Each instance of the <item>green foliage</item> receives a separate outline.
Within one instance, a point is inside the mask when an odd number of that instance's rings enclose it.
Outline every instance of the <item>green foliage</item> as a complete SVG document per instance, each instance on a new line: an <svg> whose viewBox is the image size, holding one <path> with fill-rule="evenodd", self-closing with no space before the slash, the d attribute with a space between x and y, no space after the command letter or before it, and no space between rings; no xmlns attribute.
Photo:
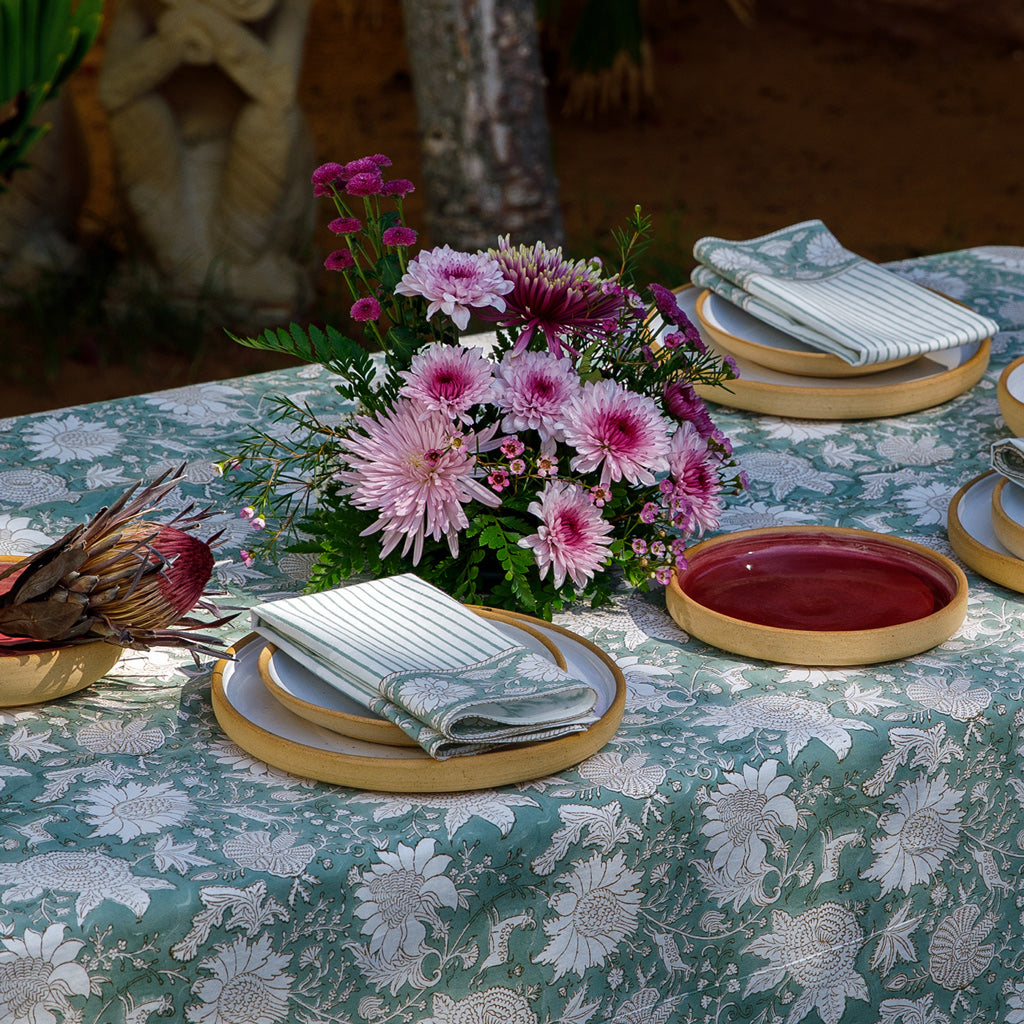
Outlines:
<svg viewBox="0 0 1024 1024"><path fill-rule="evenodd" d="M16 169L25 165L27 152L48 131L48 126L36 122L40 107L47 100L56 95L70 74L79 66L98 35L102 17L102 0L0 0L0 193Z"/></svg>

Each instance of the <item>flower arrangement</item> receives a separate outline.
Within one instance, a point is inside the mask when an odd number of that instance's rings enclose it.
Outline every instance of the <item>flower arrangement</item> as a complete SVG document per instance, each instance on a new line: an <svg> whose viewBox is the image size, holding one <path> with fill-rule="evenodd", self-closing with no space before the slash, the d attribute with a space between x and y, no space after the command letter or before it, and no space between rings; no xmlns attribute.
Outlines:
<svg viewBox="0 0 1024 1024"><path fill-rule="evenodd" d="M412 570L463 601L499 604L547 617L574 598L601 603L612 594L614 566L634 585L664 585L684 563L687 539L717 526L725 494L745 486L726 437L716 428L693 384L722 384L735 377L735 366L708 351L670 290L652 283L653 310L632 284L635 266L650 233L650 221L636 208L625 228L615 233L621 261L609 275L597 259L572 260L544 244L518 245L503 237L487 252L466 253L442 246L411 254L418 235L403 220L403 202L413 183L383 177L390 160L381 155L318 167L312 178L315 194L331 199L336 215L329 226L342 242L324 264L341 275L351 297L350 319L361 326L369 346L328 327L289 325L235 341L253 347L287 352L331 370L339 399L354 412L328 420L279 395L274 418L290 423L290 434L256 432L220 464L260 539L242 558L273 557L279 544L318 555L310 589L331 587L356 574L380 576ZM474 317L494 326L493 335L463 336Z"/></svg>

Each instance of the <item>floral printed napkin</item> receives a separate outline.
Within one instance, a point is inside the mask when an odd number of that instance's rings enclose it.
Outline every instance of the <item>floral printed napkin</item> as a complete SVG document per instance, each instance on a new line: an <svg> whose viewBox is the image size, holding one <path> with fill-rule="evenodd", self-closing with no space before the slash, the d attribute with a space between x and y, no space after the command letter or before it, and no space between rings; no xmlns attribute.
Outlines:
<svg viewBox="0 0 1024 1024"><path fill-rule="evenodd" d="M1015 483L1024 485L1024 438L1009 438L994 442L991 446L990 460L992 468Z"/></svg>
<svg viewBox="0 0 1024 1024"><path fill-rule="evenodd" d="M690 276L695 285L712 291L770 325L792 335L819 350L829 352L858 367L960 346L990 337L998 331L998 323L896 275L844 248L821 220L808 220L744 242L705 236L697 242L693 252L699 263Z"/></svg>
<svg viewBox="0 0 1024 1024"><path fill-rule="evenodd" d="M251 610L253 630L310 670L375 713L394 722L438 760L499 747L549 739L585 729L595 721L596 691L584 681L573 677L546 658L512 641L489 621L478 616L439 589L410 573L318 593L264 603Z"/></svg>

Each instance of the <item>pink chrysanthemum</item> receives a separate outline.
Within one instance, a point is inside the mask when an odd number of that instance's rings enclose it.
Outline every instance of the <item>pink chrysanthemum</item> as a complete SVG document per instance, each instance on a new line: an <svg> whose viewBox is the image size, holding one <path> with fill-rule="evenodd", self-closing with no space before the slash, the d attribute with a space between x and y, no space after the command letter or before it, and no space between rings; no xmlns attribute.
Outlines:
<svg viewBox="0 0 1024 1024"><path fill-rule="evenodd" d="M366 296L357 300L352 306L349 313L354 321L361 322L375 321L381 316L381 307L378 301L371 296Z"/></svg>
<svg viewBox="0 0 1024 1024"><path fill-rule="evenodd" d="M532 550L539 569L540 578L544 580L551 569L555 586L560 589L568 575L577 589L581 591L610 557L609 538L612 528L592 502L589 493L577 485L561 481L548 482L536 502L529 503L528 510L543 522L536 533L522 538L518 545Z"/></svg>
<svg viewBox="0 0 1024 1024"><path fill-rule="evenodd" d="M614 278L604 279L597 261L571 261L564 258L561 249L549 249L540 241L531 247L524 245L513 246L507 236L500 239L498 248L492 251L504 275L514 285L506 299L507 310L500 316L487 312L481 315L505 328L519 328L520 332L513 351L518 353L526 349L537 330L544 335L549 351L556 356L577 352L577 345L591 338L605 336L609 324L617 324L620 317L628 308L624 290Z"/></svg>
<svg viewBox="0 0 1024 1024"><path fill-rule="evenodd" d="M654 484L654 473L668 468L667 456L669 449L668 424L651 398L625 389L614 381L607 379L584 385L579 395L570 402L566 411L564 433L565 441L578 452L569 463L573 469L585 473L601 467L601 483L606 484L624 479L631 483Z"/></svg>
<svg viewBox="0 0 1024 1024"><path fill-rule="evenodd" d="M675 525L687 532L701 533L718 527L723 507L723 500L720 494L721 488L716 455L709 449L707 441L692 423L683 422L672 437L668 456L670 488L668 498Z"/></svg>
<svg viewBox="0 0 1024 1024"><path fill-rule="evenodd" d="M536 430L543 441L557 440L562 437L563 415L568 404L580 391L579 378L569 361L560 359L546 352L525 352L518 355L506 354L496 369L496 404L507 414L501 423L505 431Z"/></svg>
<svg viewBox="0 0 1024 1024"><path fill-rule="evenodd" d="M471 309L490 307L500 312L506 308L503 295L512 289L512 283L504 278L496 260L484 253L472 254L456 251L447 245L419 253L409 264L405 274L395 289L396 293L407 296L422 296L428 300L427 320L439 310L449 316L461 331L468 326Z"/></svg>
<svg viewBox="0 0 1024 1024"><path fill-rule="evenodd" d="M475 451L486 450L493 440L493 428L475 435L452 435L451 421L438 414L422 419L412 400L399 400L390 410L375 417L357 416L357 426L346 437L343 452L348 468L337 473L354 507L379 512L377 520L360 535L364 536L383 530L382 559L400 544L403 558L412 551L412 565L419 564L426 538L446 539L453 557L458 555L458 535L469 524L464 506L474 500L492 508L501 504L500 497L474 478L477 472Z"/></svg>
<svg viewBox="0 0 1024 1024"><path fill-rule="evenodd" d="M493 385L491 363L480 350L436 343L419 352L412 360L409 369L399 374L406 381L399 393L415 401L422 410L422 416L438 411L450 418L455 418L468 423L471 418L468 413L472 406L490 399Z"/></svg>

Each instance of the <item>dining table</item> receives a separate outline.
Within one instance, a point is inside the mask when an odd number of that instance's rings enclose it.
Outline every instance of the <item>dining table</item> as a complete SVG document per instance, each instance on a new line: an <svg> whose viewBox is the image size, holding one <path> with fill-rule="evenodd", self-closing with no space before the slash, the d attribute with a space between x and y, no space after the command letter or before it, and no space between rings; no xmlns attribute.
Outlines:
<svg viewBox="0 0 1024 1024"><path fill-rule="evenodd" d="M605 744L574 766L490 788L418 792L344 786L280 768L227 735L211 696L221 659L167 648L127 652L97 684L48 703L0 707L0 1024L363 1024L798 1024L1024 1024L1024 594L966 565L949 540L948 509L963 486L988 470L991 443L1012 436L997 401L1000 374L1024 352L1024 247L984 246L896 261L887 268L996 320L987 367L977 383L931 407L889 416L802 419L712 403L711 411L750 480L745 492L727 500L717 533L791 525L844 527L911 540L959 563L969 583L965 619L952 635L927 651L871 665L788 664L727 652L689 635L667 611L664 589L619 588L611 605L570 604L553 622L603 652L626 682L622 721ZM221 531L213 577L219 606L238 614L217 631L229 646L246 641L252 605L303 592L315 554L283 550L273 563L241 557L254 538L216 464L255 427L275 433L274 395L345 416L326 369L312 364L0 420L0 555L38 550L115 499L129 484L184 467L166 508L211 507L203 535Z"/></svg>

